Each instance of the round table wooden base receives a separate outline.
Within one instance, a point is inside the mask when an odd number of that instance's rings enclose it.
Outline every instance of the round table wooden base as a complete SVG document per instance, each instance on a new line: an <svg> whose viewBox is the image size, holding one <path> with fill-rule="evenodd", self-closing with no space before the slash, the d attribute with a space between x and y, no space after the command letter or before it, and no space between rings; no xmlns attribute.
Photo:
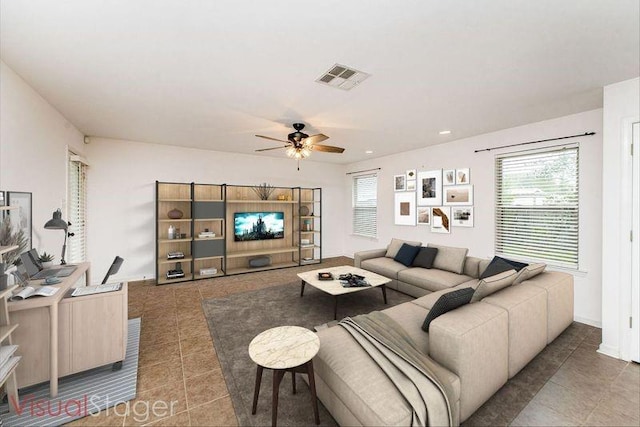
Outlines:
<svg viewBox="0 0 640 427"><path fill-rule="evenodd" d="M291 372L292 376L292 382L293 394L297 393L296 392L295 373L307 374L309 381L309 386L311 393L312 405L314 413L315 425L320 424L319 414L317 400L312 360L304 364L293 368L281 369L273 369L272 413L272 426L277 426L277 410L280 384L284 376L287 372ZM263 370L267 368L257 365L256 377L253 404L252 407L252 414L256 414L259 394Z"/></svg>

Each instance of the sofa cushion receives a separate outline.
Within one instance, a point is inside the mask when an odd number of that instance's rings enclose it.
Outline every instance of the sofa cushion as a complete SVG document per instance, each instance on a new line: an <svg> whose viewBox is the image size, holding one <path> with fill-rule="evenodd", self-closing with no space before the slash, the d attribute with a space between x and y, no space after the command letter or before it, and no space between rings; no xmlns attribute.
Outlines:
<svg viewBox="0 0 640 427"><path fill-rule="evenodd" d="M511 269L518 271L527 266L528 264L515 261L503 258L495 255L489 264L480 274L479 278L481 279L495 275Z"/></svg>
<svg viewBox="0 0 640 427"><path fill-rule="evenodd" d="M491 261L492 260L485 259L481 259L479 262L478 268L479 270L479 274L481 274L487 267Z"/></svg>
<svg viewBox="0 0 640 427"><path fill-rule="evenodd" d="M381 311L390 317L403 327L406 333L413 339L416 344L418 349L424 354L428 354L429 345L428 342L428 335L421 329L421 325L428 313L428 310L409 301Z"/></svg>
<svg viewBox="0 0 640 427"><path fill-rule="evenodd" d="M393 238L388 246L385 257L390 258L394 258L404 243L408 244L412 246L416 246L421 247L421 242L413 241L407 241Z"/></svg>
<svg viewBox="0 0 640 427"><path fill-rule="evenodd" d="M420 267L428 269L432 268L434 260L438 250L437 248L421 247L412 264L415 267Z"/></svg>
<svg viewBox="0 0 640 427"><path fill-rule="evenodd" d="M433 320L441 315L457 308L470 302L474 292L474 288L463 288L465 289L460 289L441 295L428 313L422 325L422 330L428 332L430 324Z"/></svg>
<svg viewBox="0 0 640 427"><path fill-rule="evenodd" d="M384 276L393 279L397 279L398 273L400 271L407 269L407 267L400 263L390 258L382 257L378 258L370 259L361 262L361 268Z"/></svg>
<svg viewBox="0 0 640 427"><path fill-rule="evenodd" d="M487 278L481 279L476 289L471 302L476 302L481 300L485 297L494 293L504 288L512 285L518 273L513 269Z"/></svg>
<svg viewBox="0 0 640 427"><path fill-rule="evenodd" d="M533 263L535 264L530 264L525 267L519 271L514 281L514 285L518 284L526 280L528 280L543 272L546 268L546 264L542 263Z"/></svg>
<svg viewBox="0 0 640 427"><path fill-rule="evenodd" d="M406 401L397 391L396 387L376 363L345 329L339 326L335 326L317 332L321 343L318 354L314 358L313 362L315 375L321 379L335 395L337 399L342 402L358 420L361 425L410 425L412 418L412 412Z"/></svg>
<svg viewBox="0 0 640 427"><path fill-rule="evenodd" d="M448 293L461 289L466 288L471 288L475 290L478 284L479 280L477 279L472 279L455 286L456 287L444 289L438 291L432 292L426 295L419 297L414 300L410 301L410 303L417 305L427 310L430 310L441 296Z"/></svg>
<svg viewBox="0 0 640 427"><path fill-rule="evenodd" d="M491 304L505 309L509 315L509 378L513 377L547 345L547 295L544 289L526 284L519 286L512 286L483 299L483 303Z"/></svg>
<svg viewBox="0 0 640 427"><path fill-rule="evenodd" d="M420 251L420 246L414 246L404 243L394 258L394 260L408 267L411 266L416 256Z"/></svg>
<svg viewBox="0 0 640 427"><path fill-rule="evenodd" d="M433 247L438 249L433 265L434 268L451 272L458 274L462 274L464 269L465 259L469 248L460 248L437 245L429 243L427 247Z"/></svg>
<svg viewBox="0 0 640 427"><path fill-rule="evenodd" d="M436 291L453 287L463 282L470 280L471 278L467 276L453 273L435 268L427 269L417 267L405 269L398 272L398 280L433 292Z"/></svg>
<svg viewBox="0 0 640 427"><path fill-rule="evenodd" d="M474 278L478 278L480 272L479 269L479 265L482 259L475 257L471 256L467 256L465 260L463 274L470 277Z"/></svg>
<svg viewBox="0 0 640 427"><path fill-rule="evenodd" d="M412 420L412 411L393 383L377 364L344 328L336 326L319 331L320 349L313 361L315 374L325 383L338 400L344 404L358 420L360 425L410 425ZM438 366L438 374L452 385L455 401L459 401L460 391L460 380L456 375ZM419 320L416 329L420 335L429 337L419 327ZM387 313L393 318L395 314ZM323 398L319 390L319 398Z"/></svg>

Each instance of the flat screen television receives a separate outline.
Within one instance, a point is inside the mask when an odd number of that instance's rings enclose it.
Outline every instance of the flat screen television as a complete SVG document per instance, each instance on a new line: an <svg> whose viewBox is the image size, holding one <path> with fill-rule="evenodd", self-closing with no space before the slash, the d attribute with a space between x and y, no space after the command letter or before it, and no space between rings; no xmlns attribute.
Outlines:
<svg viewBox="0 0 640 427"><path fill-rule="evenodd" d="M284 212L268 212L240 212L234 213L234 241L250 241L261 240L280 239L284 238Z"/></svg>

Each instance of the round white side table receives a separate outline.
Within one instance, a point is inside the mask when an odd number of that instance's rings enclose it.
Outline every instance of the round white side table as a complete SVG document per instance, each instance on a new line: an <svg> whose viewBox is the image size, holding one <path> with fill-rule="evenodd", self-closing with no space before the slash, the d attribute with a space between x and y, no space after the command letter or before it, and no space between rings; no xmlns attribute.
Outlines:
<svg viewBox="0 0 640 427"><path fill-rule="evenodd" d="M277 412L279 388L280 383L286 372L292 372L292 379L293 393L296 393L295 373L302 373L308 376L314 414L316 424L320 424L312 360L319 350L320 342L316 334L308 329L296 326L281 326L264 331L255 337L251 342L248 349L250 357L257 365L256 379L252 409L252 414L256 413L263 369L273 369L272 418L272 427L277 425Z"/></svg>

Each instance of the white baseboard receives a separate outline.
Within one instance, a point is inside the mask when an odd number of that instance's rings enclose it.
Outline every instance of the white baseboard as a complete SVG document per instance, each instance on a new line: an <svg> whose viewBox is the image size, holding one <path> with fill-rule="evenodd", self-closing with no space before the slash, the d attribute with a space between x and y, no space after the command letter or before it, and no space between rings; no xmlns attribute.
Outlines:
<svg viewBox="0 0 640 427"><path fill-rule="evenodd" d="M599 328L603 327L601 321L597 321L592 319L585 318L578 316L574 316L574 321L592 326Z"/></svg>
<svg viewBox="0 0 640 427"><path fill-rule="evenodd" d="M618 348L616 347L611 346L607 345L601 343L597 351L597 352L613 358L620 359L620 353Z"/></svg>

